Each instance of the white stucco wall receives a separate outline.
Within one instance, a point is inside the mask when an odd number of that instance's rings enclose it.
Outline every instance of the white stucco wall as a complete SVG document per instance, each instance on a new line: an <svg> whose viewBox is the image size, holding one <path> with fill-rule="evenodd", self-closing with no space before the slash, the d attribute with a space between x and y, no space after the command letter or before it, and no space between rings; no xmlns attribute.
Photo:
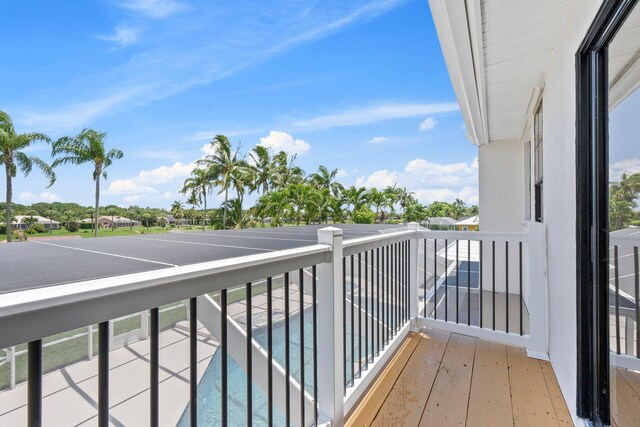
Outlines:
<svg viewBox="0 0 640 427"><path fill-rule="evenodd" d="M524 158L523 145L520 141L515 140L511 141L495 141L479 147L479 190L480 226L482 232L501 231L519 232L523 231L524 205Z"/></svg>
<svg viewBox="0 0 640 427"><path fill-rule="evenodd" d="M575 196L575 54L600 5L601 0L575 0L571 3L567 22L545 74L545 87L543 100L544 122L543 132L544 142L543 162L544 166L544 222L547 228L547 278L549 290L550 330L550 358L565 398L575 422L579 422L575 415L576 389L576 293Z"/></svg>

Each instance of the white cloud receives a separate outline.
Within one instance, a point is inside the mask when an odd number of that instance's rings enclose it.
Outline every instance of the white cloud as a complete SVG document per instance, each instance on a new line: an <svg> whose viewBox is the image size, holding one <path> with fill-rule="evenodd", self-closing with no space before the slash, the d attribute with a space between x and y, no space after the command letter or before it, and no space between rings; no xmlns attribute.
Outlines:
<svg viewBox="0 0 640 427"><path fill-rule="evenodd" d="M451 202L457 198L460 198L469 204L478 204L478 164L477 159L470 163L463 162L448 164L441 164L417 158L408 162L401 171L389 170L378 170L367 176L361 176L356 179L355 185L359 186L383 188L389 186L397 185L401 187L405 187L410 191L415 193L415 197L422 203L430 203L437 200Z"/></svg>
<svg viewBox="0 0 640 427"><path fill-rule="evenodd" d="M284 151L290 154L304 154L310 150L310 145L303 140L295 139L288 133L279 131L271 130L268 136L260 138L260 145L274 150L274 152Z"/></svg>
<svg viewBox="0 0 640 427"><path fill-rule="evenodd" d="M36 196L33 193L29 192L23 192L19 194L18 199L22 201L30 201L34 200Z"/></svg>
<svg viewBox="0 0 640 427"><path fill-rule="evenodd" d="M47 191L44 192L40 194L40 199L46 202L54 202L59 200L59 196L55 193Z"/></svg>
<svg viewBox="0 0 640 427"><path fill-rule="evenodd" d="M119 3L120 6L137 12L152 18L165 18L175 13L186 9L185 5L172 0L129 0Z"/></svg>
<svg viewBox="0 0 640 427"><path fill-rule="evenodd" d="M140 201L143 195L158 195L161 191L156 187L160 185L180 182L190 175L192 171L196 166L194 162L185 164L181 162L176 162L170 166L162 166L149 170L143 170L139 172L137 176L126 179L118 179L111 182L104 194L116 196L120 195L135 196L139 196L136 201ZM133 202L132 198L124 198L125 202ZM168 193L165 189L163 196Z"/></svg>
<svg viewBox="0 0 640 427"><path fill-rule="evenodd" d="M155 188L145 185L139 184L135 178L133 179L119 179L112 181L107 189L104 193L106 195L128 195L151 194L157 194L158 192Z"/></svg>
<svg viewBox="0 0 640 427"><path fill-rule="evenodd" d="M457 103L384 103L375 105L360 107L356 107L334 113L323 115L308 119L294 122L294 126L299 129L308 130L330 129L331 128L361 125L388 120L423 116L429 114L445 113L455 111L459 108Z"/></svg>
<svg viewBox="0 0 640 427"><path fill-rule="evenodd" d="M46 191L39 194L34 194L30 192L23 192L19 194L18 199L25 202L40 202L40 201L49 203L54 202L59 200L58 194Z"/></svg>
<svg viewBox="0 0 640 427"><path fill-rule="evenodd" d="M123 47L136 43L138 41L140 33L140 29L131 27L120 26L116 28L114 33L112 35L102 36L97 36L97 38L107 41L113 42Z"/></svg>
<svg viewBox="0 0 640 427"><path fill-rule="evenodd" d="M349 176L349 172L343 169L338 169L336 176L338 178L346 177Z"/></svg>
<svg viewBox="0 0 640 427"><path fill-rule="evenodd" d="M382 136L376 136L378 137L374 137L366 142L370 143L368 144L380 144L385 143L390 141L390 139L386 137Z"/></svg>
<svg viewBox="0 0 640 427"><path fill-rule="evenodd" d="M419 130L429 130L434 128L438 122L433 118L429 117L422 121L419 126Z"/></svg>
<svg viewBox="0 0 640 427"><path fill-rule="evenodd" d="M609 170L609 181L618 182L621 178L623 173L631 174L635 173L640 172L640 159L633 158L621 160L610 165Z"/></svg>

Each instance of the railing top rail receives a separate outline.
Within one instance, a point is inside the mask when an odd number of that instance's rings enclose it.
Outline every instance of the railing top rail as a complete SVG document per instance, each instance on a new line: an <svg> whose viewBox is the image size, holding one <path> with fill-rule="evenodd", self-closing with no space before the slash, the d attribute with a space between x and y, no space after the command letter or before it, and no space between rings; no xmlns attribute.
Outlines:
<svg viewBox="0 0 640 427"><path fill-rule="evenodd" d="M419 238L435 239L444 240L442 239L455 240L490 241L504 241L527 242L529 234L525 232L493 232L471 231L447 231L425 230L419 230Z"/></svg>
<svg viewBox="0 0 640 427"><path fill-rule="evenodd" d="M381 234L346 240L343 243L343 252L344 256L347 256L367 250L373 249L404 240L417 237L416 230L405 230L389 233Z"/></svg>
<svg viewBox="0 0 640 427"><path fill-rule="evenodd" d="M0 348L122 316L132 313L216 291L327 261L327 256L331 249L329 245L316 244L311 246L245 256L221 260L91 280L48 287L0 294L0 319L7 327L0 328Z"/></svg>
<svg viewBox="0 0 640 427"><path fill-rule="evenodd" d="M626 236L619 236L614 234L610 234L609 241L610 239L610 245L629 246L640 246L640 235L636 236L624 235Z"/></svg>

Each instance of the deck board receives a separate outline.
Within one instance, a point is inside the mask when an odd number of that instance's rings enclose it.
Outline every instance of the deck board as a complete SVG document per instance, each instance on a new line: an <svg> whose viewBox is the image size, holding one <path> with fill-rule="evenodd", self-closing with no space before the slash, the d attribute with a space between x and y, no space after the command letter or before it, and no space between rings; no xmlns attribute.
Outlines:
<svg viewBox="0 0 640 427"><path fill-rule="evenodd" d="M504 345L483 341L479 341L476 348L476 352L467 420L467 426L480 427L491 425L496 427L503 426L513 426L513 419L506 349Z"/></svg>
<svg viewBox="0 0 640 427"><path fill-rule="evenodd" d="M611 381L615 381L615 386L612 390L611 403L611 416L618 426L640 426L640 413L637 409L640 405L640 397L625 379L618 368L614 371L615 379L613 377Z"/></svg>
<svg viewBox="0 0 640 427"><path fill-rule="evenodd" d="M402 344L400 348L383 372L371 387L369 391L359 403L357 407L348 416L345 426L350 427L369 426L374 420L380 408L391 391L397 379L403 371L405 366L421 340L421 335L416 333L411 333L408 337Z"/></svg>
<svg viewBox="0 0 640 427"><path fill-rule="evenodd" d="M573 422L564 398L561 391L554 372L550 362L540 360L539 362L552 402L557 418L558 422L560 426L569 426L573 425Z"/></svg>
<svg viewBox="0 0 640 427"><path fill-rule="evenodd" d="M424 426L465 426L467 409L468 404L477 338L457 334L453 334L450 338L429 398L419 425Z"/></svg>
<svg viewBox="0 0 640 427"><path fill-rule="evenodd" d="M391 392L382 406L373 424L375 426L402 425L415 425L419 423L446 348L450 333L444 332L436 332L429 335L421 334L421 340L407 365L396 382Z"/></svg>
<svg viewBox="0 0 640 427"><path fill-rule="evenodd" d="M523 349L512 347L507 347L507 355L508 359L514 421L515 426L550 426L559 425L555 412L538 360L527 357Z"/></svg>
<svg viewBox="0 0 640 427"><path fill-rule="evenodd" d="M573 425L550 363L528 358L523 349L488 342L464 335L426 329L418 333L411 333L401 348L347 420L347 426L415 426L419 425L438 426L542 426ZM627 391L635 392L627 381Z"/></svg>

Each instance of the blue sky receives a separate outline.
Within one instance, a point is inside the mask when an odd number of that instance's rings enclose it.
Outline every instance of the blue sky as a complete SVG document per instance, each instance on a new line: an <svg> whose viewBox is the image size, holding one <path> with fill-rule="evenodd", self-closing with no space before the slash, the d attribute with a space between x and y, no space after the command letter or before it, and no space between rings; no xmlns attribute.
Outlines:
<svg viewBox="0 0 640 427"><path fill-rule="evenodd" d="M3 66L0 70L0 109L10 113L19 132L40 131L52 136L75 135L85 126L108 133L107 145L122 149L126 156L109 170L101 202L107 204L165 207L180 196L177 191L212 137L221 132L240 144L244 153L259 143L298 154L298 164L309 174L322 164L340 170L341 181L348 185L384 186L394 184L408 187L423 203L460 197L470 203L477 203L477 150L467 139L427 4L425 0L329 1L272 0L268 1L107 0L75 2L34 1L29 4L15 0L3 2ZM58 182L49 189L39 172L14 180L15 201L21 203L57 200L91 204L93 193L90 165L58 168ZM35 146L30 152L47 159L49 154L47 146Z"/></svg>

